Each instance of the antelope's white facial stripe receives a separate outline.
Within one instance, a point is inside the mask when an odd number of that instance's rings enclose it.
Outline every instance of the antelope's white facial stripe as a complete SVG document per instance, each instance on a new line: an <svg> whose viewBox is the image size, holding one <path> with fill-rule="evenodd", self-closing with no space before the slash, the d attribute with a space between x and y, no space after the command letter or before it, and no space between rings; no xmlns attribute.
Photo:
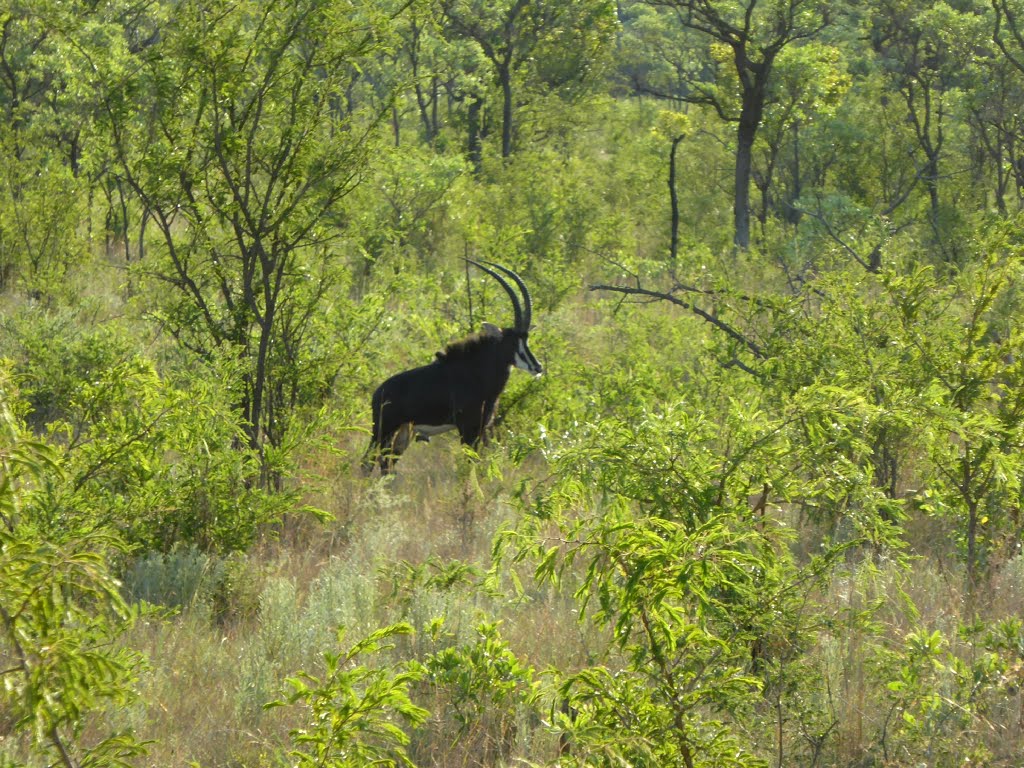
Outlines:
<svg viewBox="0 0 1024 768"><path fill-rule="evenodd" d="M517 346L513 362L514 366L537 376L541 375L543 371L542 367L529 349L525 339L520 339Z"/></svg>

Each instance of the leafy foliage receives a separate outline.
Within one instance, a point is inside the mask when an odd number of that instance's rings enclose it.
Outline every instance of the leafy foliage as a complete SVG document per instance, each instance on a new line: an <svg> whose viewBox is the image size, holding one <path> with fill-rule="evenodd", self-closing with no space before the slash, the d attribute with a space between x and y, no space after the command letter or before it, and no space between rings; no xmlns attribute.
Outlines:
<svg viewBox="0 0 1024 768"><path fill-rule="evenodd" d="M126 766L145 749L130 733L113 732L101 738L87 738L84 733L88 718L134 699L133 684L140 660L137 654L119 644L119 639L130 626L135 614L124 601L108 564L109 555L123 547L117 538L101 531L56 542L44 539L32 524L39 486L63 481L57 454L47 444L25 437L10 405L15 394L5 370L0 381L0 598L0 672L5 726L27 743L30 752L64 766L112 765Z"/></svg>
<svg viewBox="0 0 1024 768"><path fill-rule="evenodd" d="M408 687L422 676L415 667L392 673L389 669L377 669L355 663L358 659L387 651L393 646L389 641L393 638L412 633L412 628L406 624L396 624L373 632L344 651L324 653L325 672L322 678L304 674L288 679L291 690L285 699L274 702L269 707L303 704L309 707L308 726L292 731L292 738L295 749L291 754L298 766L328 766L334 768L374 765L388 766L411 765L405 750L410 737L392 721L393 714L411 726L421 724L430 713L412 703L408 693ZM344 630L338 632L339 644L344 639Z"/></svg>
<svg viewBox="0 0 1024 768"><path fill-rule="evenodd" d="M1020 214L1024 204L1024 59L1020 0L943 2L690 0L330 0L146 3L15 0L0 9L0 342L3 402L0 489L0 762L77 765L139 763L144 728L158 729L155 764L342 765L430 762L616 765L1013 765L1020 751L1022 479L1024 475ZM467 279L464 257L507 263L525 277L534 295L534 346L547 371L539 381L513 374L482 454L444 450L446 436L413 448L399 476L375 482L350 471L365 443L368 394L386 375L415 364L508 307L499 287ZM149 648L157 671L143 680L152 699L201 669L203 694L157 707L131 697L140 660L131 648ZM346 650L321 651L337 624L386 627ZM139 623L126 594L179 613ZM288 697L262 710L285 670L299 667ZM203 729L216 752L174 742Z"/></svg>
<svg viewBox="0 0 1024 768"><path fill-rule="evenodd" d="M215 550L244 549L253 543L262 528L296 506L289 494L272 495L252 486L251 478L260 471L257 453L237 448L245 439L230 411L227 394L215 382L210 386L197 379L180 387L156 372L153 362L140 355L116 328L81 334L75 332L72 317L31 311L10 320L9 333L17 349L16 368L25 386L32 424L62 448L62 464L68 483L46 485L38 495L32 526L52 537L83 535L98 530L118 530L127 543L165 550L175 543L193 542Z"/></svg>
<svg viewBox="0 0 1024 768"><path fill-rule="evenodd" d="M459 759L483 766L509 760L514 755L519 721L537 696L533 669L518 658L507 642L502 638L497 623L482 622L475 629L472 639L461 644L443 632L440 619L430 628L435 642L446 642L451 644L428 655L422 663L423 685L430 693L431 700L444 707L438 714L453 721L455 729L446 760Z"/></svg>

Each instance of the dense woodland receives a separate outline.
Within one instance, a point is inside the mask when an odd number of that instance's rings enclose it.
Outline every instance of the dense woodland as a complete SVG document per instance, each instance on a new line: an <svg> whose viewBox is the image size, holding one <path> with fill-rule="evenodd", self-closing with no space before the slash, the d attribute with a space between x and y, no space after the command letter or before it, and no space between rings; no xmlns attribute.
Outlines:
<svg viewBox="0 0 1024 768"><path fill-rule="evenodd" d="M1024 751L1024 295L1024 0L3 0L0 24L0 766L716 766L1018 766ZM374 387L488 322L510 323L508 296L466 258L503 264L521 274L534 296L530 347L546 370L539 379L513 370L485 446L464 446L451 434L412 444L390 477L361 471Z"/></svg>

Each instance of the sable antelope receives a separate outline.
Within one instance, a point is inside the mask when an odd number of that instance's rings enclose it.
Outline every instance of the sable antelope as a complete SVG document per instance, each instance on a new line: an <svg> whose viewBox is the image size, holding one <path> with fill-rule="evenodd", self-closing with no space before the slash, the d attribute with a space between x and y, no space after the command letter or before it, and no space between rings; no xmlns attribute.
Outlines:
<svg viewBox="0 0 1024 768"><path fill-rule="evenodd" d="M379 386L372 396L373 431L363 468L371 471L375 458L384 474L389 473L412 439L427 440L434 435L457 428L463 444L474 445L485 439L485 429L493 415L497 401L507 382L511 367L515 366L535 375L542 374L542 367L529 349L527 343L531 320L532 299L523 280L511 269L489 262L467 260L498 281L511 299L515 324L510 328L501 328L484 322L482 331L450 344L429 364L394 375ZM501 273L511 278L521 292L522 303L513 288Z"/></svg>

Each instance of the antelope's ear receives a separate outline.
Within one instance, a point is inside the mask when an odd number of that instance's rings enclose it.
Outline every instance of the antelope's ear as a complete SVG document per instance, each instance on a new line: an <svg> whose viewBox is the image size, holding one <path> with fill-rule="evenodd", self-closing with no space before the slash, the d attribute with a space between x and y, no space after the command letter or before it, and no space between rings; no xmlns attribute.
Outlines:
<svg viewBox="0 0 1024 768"><path fill-rule="evenodd" d="M482 333L485 337L496 338L501 338L503 334L501 329L497 326L489 322L482 322Z"/></svg>

